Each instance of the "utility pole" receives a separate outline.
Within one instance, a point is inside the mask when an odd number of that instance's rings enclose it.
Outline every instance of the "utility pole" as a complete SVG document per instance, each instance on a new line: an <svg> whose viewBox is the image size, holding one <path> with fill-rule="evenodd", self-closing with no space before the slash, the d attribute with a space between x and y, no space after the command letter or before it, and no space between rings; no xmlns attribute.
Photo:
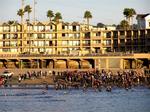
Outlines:
<svg viewBox="0 0 150 112"><path fill-rule="evenodd" d="M21 20L22 24L21 22L22 26L22 35L21 42L22 46L21 44L22 49L21 47L21 53L25 52L24 51L24 41L23 43L24 35L24 15L22 15L22 22ZM22 4L21 8L24 13L24 0L22 0ZM22 67L22 63L21 61L21 65Z"/></svg>
<svg viewBox="0 0 150 112"><path fill-rule="evenodd" d="M22 0L22 4L21 8L24 12L24 0ZM22 16L22 25L24 22L24 16Z"/></svg>
<svg viewBox="0 0 150 112"><path fill-rule="evenodd" d="M35 24L35 20L36 22L35 18L36 20L35 15L35 10L36 0L34 0L33 7L34 20L33 19L34 26Z"/></svg>

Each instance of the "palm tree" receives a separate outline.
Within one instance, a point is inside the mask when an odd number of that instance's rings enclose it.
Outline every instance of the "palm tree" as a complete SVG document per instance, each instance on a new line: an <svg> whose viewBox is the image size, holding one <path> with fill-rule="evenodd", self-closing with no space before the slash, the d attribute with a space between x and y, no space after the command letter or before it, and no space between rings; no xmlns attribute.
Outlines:
<svg viewBox="0 0 150 112"><path fill-rule="evenodd" d="M16 22L12 20L9 20L8 23L10 25L14 24Z"/></svg>
<svg viewBox="0 0 150 112"><path fill-rule="evenodd" d="M120 23L120 28L125 30L129 28L129 24L128 21L124 20L123 19Z"/></svg>
<svg viewBox="0 0 150 112"><path fill-rule="evenodd" d="M17 15L21 17L21 23L23 23L23 19L24 13L23 9L20 9L17 11Z"/></svg>
<svg viewBox="0 0 150 112"><path fill-rule="evenodd" d="M133 8L129 9L131 10L131 19L132 29L133 27L133 18L135 14L136 16L136 12Z"/></svg>
<svg viewBox="0 0 150 112"><path fill-rule="evenodd" d="M130 13L131 13L129 8L125 8L123 12L123 13L126 18L126 19L129 23L130 25Z"/></svg>
<svg viewBox="0 0 150 112"><path fill-rule="evenodd" d="M133 16L136 15L136 11L132 8L125 8L123 12L124 16L125 16L127 21L128 21L130 27L131 23L130 25L131 19L133 19Z"/></svg>
<svg viewBox="0 0 150 112"><path fill-rule="evenodd" d="M32 7L31 9L30 5L26 5L24 9L25 10L23 11L28 13L28 19L30 22L30 14L32 11Z"/></svg>
<svg viewBox="0 0 150 112"><path fill-rule="evenodd" d="M54 14L52 10L48 10L47 12L47 16L49 19L51 23L52 17L54 17Z"/></svg>
<svg viewBox="0 0 150 112"><path fill-rule="evenodd" d="M89 19L93 18L92 17L92 15L90 11L85 11L84 16L85 19L87 19L88 30L89 28Z"/></svg>
<svg viewBox="0 0 150 112"><path fill-rule="evenodd" d="M62 20L62 16L60 12L58 12L55 14L54 21L58 23L61 18Z"/></svg>

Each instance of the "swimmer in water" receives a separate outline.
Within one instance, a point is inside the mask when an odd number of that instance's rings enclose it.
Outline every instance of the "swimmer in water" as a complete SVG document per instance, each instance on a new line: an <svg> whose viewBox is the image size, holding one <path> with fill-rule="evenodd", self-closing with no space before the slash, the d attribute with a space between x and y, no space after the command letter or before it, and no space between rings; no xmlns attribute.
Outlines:
<svg viewBox="0 0 150 112"><path fill-rule="evenodd" d="M64 94L68 94L69 93L65 91Z"/></svg>

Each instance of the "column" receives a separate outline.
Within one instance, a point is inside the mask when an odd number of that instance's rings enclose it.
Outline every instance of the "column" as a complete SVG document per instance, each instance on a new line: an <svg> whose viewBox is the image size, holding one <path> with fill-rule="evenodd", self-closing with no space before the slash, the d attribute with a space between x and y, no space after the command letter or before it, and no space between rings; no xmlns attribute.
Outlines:
<svg viewBox="0 0 150 112"><path fill-rule="evenodd" d="M40 62L38 61L41 61L37 59L37 66L38 70L40 67Z"/></svg>
<svg viewBox="0 0 150 112"><path fill-rule="evenodd" d="M67 59L66 60L66 68L69 69L69 61L71 60Z"/></svg>
<svg viewBox="0 0 150 112"><path fill-rule="evenodd" d="M79 69L82 69L82 60L79 60Z"/></svg>
<svg viewBox="0 0 150 112"><path fill-rule="evenodd" d="M22 60L18 60L20 61L19 66L20 69L22 69Z"/></svg>
<svg viewBox="0 0 150 112"><path fill-rule="evenodd" d="M124 59L120 59L120 69L124 69Z"/></svg>
<svg viewBox="0 0 150 112"><path fill-rule="evenodd" d="M99 69L99 59L94 59L94 69Z"/></svg>
<svg viewBox="0 0 150 112"><path fill-rule="evenodd" d="M109 59L107 57L106 62L106 68L108 71L109 67Z"/></svg>

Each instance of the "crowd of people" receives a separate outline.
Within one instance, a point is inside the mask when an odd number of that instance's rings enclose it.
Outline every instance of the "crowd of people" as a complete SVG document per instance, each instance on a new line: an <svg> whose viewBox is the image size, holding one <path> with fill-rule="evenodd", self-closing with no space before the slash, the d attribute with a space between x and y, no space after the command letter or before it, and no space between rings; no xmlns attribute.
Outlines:
<svg viewBox="0 0 150 112"><path fill-rule="evenodd" d="M108 91L112 91L112 87L116 87L123 88L127 89L127 90L133 87L138 85L142 85L150 87L150 74L147 74L145 73L141 70L128 70L113 72L111 70L107 70L107 71L103 69L104 70L97 70L81 71L77 70L73 71L65 71L61 72L51 71L28 71L18 75L18 82L21 83L21 81L29 79L36 79L44 77L46 78L48 75L52 75L54 86L55 89L66 89L71 87L78 88L83 88L83 90L87 90L87 88L93 88L100 91L104 88ZM0 85L5 84L6 84L8 78L0 78ZM48 84L46 87L48 88ZM49 76L48 78L50 78Z"/></svg>
<svg viewBox="0 0 150 112"><path fill-rule="evenodd" d="M18 82L21 82L22 80L31 79L35 79L43 77L45 77L49 74L45 71L46 72L40 71L28 71L25 73L19 74L18 78Z"/></svg>
<svg viewBox="0 0 150 112"><path fill-rule="evenodd" d="M84 91L85 90L88 88L93 88L99 90L100 92L102 88L106 88L107 91L111 91L112 87L121 87L127 89L127 90L133 87L133 86L142 85L150 85L150 76L146 76L143 72L134 70L119 71L115 73L109 70L110 71L100 70L102 71L96 70L92 70L94 71L68 71L62 72L62 73L58 75L54 75L53 79L55 84L55 88L58 89L67 88L72 86L77 88L82 87Z"/></svg>

